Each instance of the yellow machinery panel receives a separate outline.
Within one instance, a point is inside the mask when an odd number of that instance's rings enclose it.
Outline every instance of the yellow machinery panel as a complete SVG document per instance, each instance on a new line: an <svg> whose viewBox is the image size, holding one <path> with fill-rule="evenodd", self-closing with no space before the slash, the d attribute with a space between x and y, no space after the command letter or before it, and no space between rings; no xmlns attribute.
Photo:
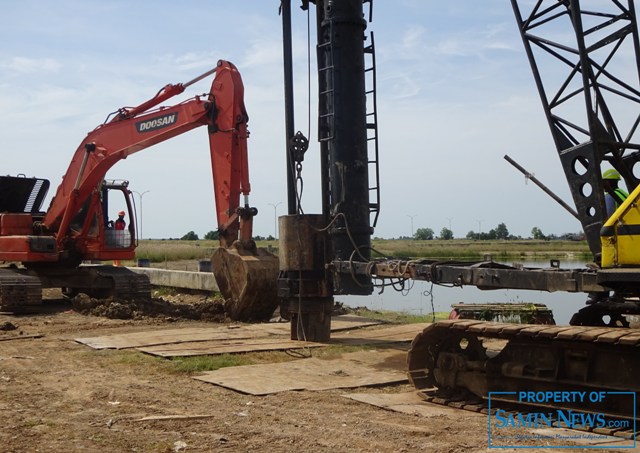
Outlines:
<svg viewBox="0 0 640 453"><path fill-rule="evenodd" d="M602 268L609 268L631 266L640 266L640 207L639 203L640 195L640 184L619 207L609 219L605 223L601 231L602 253Z"/></svg>

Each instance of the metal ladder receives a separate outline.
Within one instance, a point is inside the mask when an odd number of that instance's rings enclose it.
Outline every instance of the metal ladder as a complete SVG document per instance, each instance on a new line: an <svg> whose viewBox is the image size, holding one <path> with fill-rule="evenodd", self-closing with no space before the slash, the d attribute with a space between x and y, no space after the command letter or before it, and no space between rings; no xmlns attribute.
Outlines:
<svg viewBox="0 0 640 453"><path fill-rule="evenodd" d="M379 158L377 115L376 75L374 35L372 31L370 34L370 44L364 48L366 62L368 56L370 56L370 67L365 62L365 86L369 82L369 89L366 90L367 120L366 124L367 132L368 165L369 167L369 209L372 227L376 226L380 210Z"/></svg>
<svg viewBox="0 0 640 453"><path fill-rule="evenodd" d="M333 49L331 40L318 45L318 51L324 55L323 61L324 65L318 68L319 82L319 113L318 138L321 143L334 139L334 119L335 115L334 108L334 78Z"/></svg>
<svg viewBox="0 0 640 453"><path fill-rule="evenodd" d="M367 107L366 119L369 178L370 183L369 192L369 210L372 228L376 226L380 209L380 194L378 152L377 104L376 91L376 73L374 35L370 32L370 44L364 48L365 68L366 103ZM321 143L334 139L335 104L334 91L334 66L332 42L328 41L318 45L318 51L325 55L321 60L323 65L318 68L319 80L319 113L318 138ZM363 0L363 4L369 3L368 22L371 24L373 0Z"/></svg>

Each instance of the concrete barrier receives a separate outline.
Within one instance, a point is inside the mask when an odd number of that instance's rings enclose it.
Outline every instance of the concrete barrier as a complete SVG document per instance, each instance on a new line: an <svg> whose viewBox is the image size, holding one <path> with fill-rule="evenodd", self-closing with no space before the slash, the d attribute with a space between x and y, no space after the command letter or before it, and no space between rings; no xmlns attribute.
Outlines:
<svg viewBox="0 0 640 453"><path fill-rule="evenodd" d="M213 273L171 270L152 268L128 267L128 269L134 272L147 275L150 279L151 285L207 291L220 291L215 280Z"/></svg>

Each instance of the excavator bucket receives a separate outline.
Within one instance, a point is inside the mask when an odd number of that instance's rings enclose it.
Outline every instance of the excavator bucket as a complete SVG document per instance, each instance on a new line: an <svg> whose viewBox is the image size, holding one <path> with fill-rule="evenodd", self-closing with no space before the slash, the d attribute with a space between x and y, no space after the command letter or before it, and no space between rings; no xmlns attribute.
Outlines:
<svg viewBox="0 0 640 453"><path fill-rule="evenodd" d="M279 269L279 262L278 257L264 249L260 248L245 249L241 247L233 246L229 248L221 247L215 250L212 257L212 263L213 273L221 293L225 299L225 308L230 318L237 321L264 320L270 319L278 305L277 290L277 281Z"/></svg>

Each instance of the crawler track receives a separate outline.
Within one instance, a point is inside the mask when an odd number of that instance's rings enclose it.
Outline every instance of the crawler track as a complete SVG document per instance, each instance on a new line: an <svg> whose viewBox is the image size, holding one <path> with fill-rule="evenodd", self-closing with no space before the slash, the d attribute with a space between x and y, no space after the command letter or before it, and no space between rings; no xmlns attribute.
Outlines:
<svg viewBox="0 0 640 453"><path fill-rule="evenodd" d="M598 411L612 416L628 418L639 412L640 408L630 392L640 392L640 330L615 328L529 325L520 325L470 321L443 321L429 326L414 339L408 355L409 379L417 389L438 388L436 396L452 401L485 400L490 392L500 392L503 403L518 403L518 392L607 392L608 397L601 401L565 401L552 407L565 410ZM506 345L498 352L485 349L483 340L487 338L506 340ZM614 396L608 392L624 392L628 397ZM536 407L536 402L528 402L528 407ZM548 403L537 407L549 408Z"/></svg>
<svg viewBox="0 0 640 453"><path fill-rule="evenodd" d="M122 267L100 266L96 272L101 278L108 278L112 280L113 284L111 291L111 296L121 299L149 299L151 296L151 285L148 277L144 275L133 272L128 269Z"/></svg>
<svg viewBox="0 0 640 453"><path fill-rule="evenodd" d="M109 266L82 266L74 269L54 268L43 268L36 271L22 268L0 268L0 311L16 313L33 313L38 311L42 305L42 288L63 288L64 295L71 297L79 293L85 293L92 297L100 299L113 298L132 300L151 299L151 285L147 276L135 273L125 268Z"/></svg>
<svg viewBox="0 0 640 453"><path fill-rule="evenodd" d="M0 269L0 311L5 311L17 313L24 313L34 311L42 302L42 288L40 280L36 277L21 274L16 272L11 269Z"/></svg>

